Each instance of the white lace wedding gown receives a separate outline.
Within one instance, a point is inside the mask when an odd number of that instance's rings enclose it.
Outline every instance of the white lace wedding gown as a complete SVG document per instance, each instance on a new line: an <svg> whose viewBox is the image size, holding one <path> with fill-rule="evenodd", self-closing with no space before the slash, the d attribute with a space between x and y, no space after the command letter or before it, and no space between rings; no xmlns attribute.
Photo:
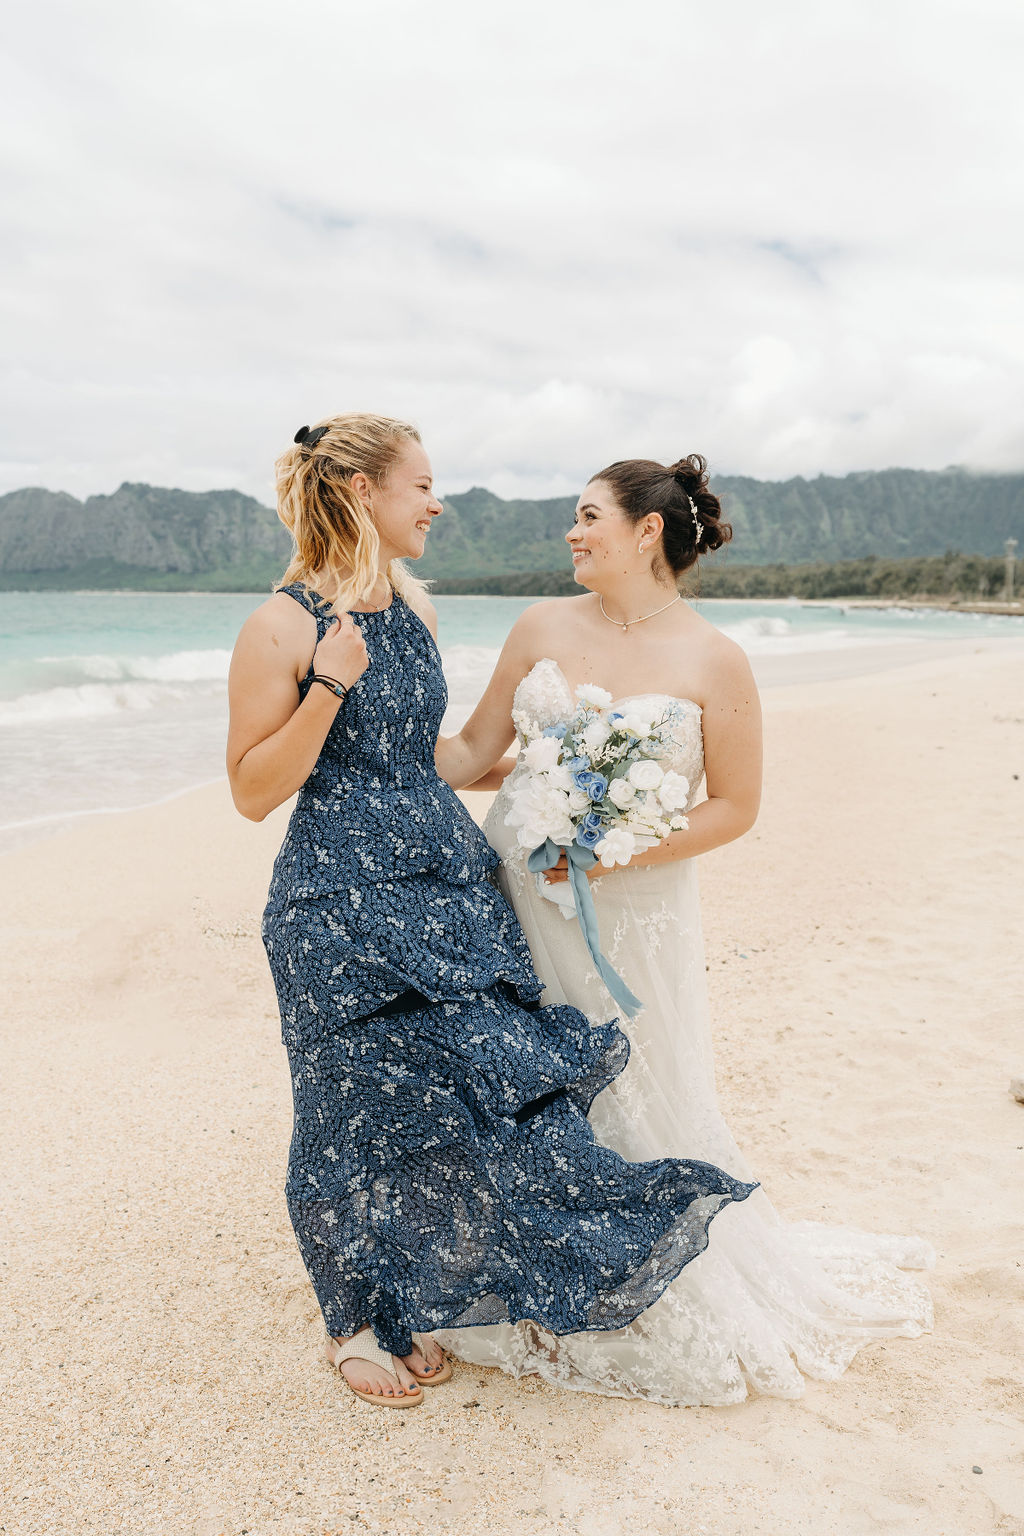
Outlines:
<svg viewBox="0 0 1024 1536"><path fill-rule="evenodd" d="M795 1398L803 1392L803 1375L828 1380L841 1374L859 1348L872 1339L917 1335L931 1326L931 1300L922 1283L899 1268L929 1268L932 1250L920 1239L871 1235L851 1229L781 1221L762 1189L715 1217L707 1250L683 1270L655 1305L626 1329L558 1337L531 1323L446 1331L437 1336L457 1357L519 1374L536 1373L557 1386L618 1396L638 1396L671 1405L725 1405L742 1400L750 1391ZM589 1116L598 1140L635 1162L669 1156L706 1159L742 1180L755 1178L721 1117L716 1097L695 860L655 867L635 866L591 885L605 954L645 1006L634 1021L619 1018L633 1045L627 1069L596 1100ZM540 895L513 830L504 825L509 796L500 791L484 828L503 861L503 884L526 934L548 1003L569 1002L600 1023L620 1013L595 971L577 922ZM571 690L558 665L540 661L517 688L515 708L543 727L562 719L575 706ZM683 706L673 767L689 779L692 800L704 774L700 707L687 700Z"/></svg>

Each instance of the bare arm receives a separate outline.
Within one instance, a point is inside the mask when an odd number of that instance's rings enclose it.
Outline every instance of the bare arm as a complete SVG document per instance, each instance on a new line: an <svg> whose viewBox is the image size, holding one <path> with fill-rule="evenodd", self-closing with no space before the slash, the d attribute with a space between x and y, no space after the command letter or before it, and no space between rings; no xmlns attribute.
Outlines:
<svg viewBox="0 0 1024 1536"><path fill-rule="evenodd" d="M689 827L672 833L658 845L633 857L632 864L655 865L694 857L740 837L753 826L759 811L762 775L762 738L760 701L748 660L738 647L730 647L715 667L702 719L707 799L688 813Z"/></svg>
<svg viewBox="0 0 1024 1536"><path fill-rule="evenodd" d="M316 684L300 704L298 686L312 656L317 670L350 687L369 664L361 633L347 614L334 624L317 646L314 617L287 596L272 598L247 619L236 644L229 673L230 720L227 753L227 769L234 804L250 820L261 821L302 786L315 764L342 700L328 689Z"/></svg>
<svg viewBox="0 0 1024 1536"><path fill-rule="evenodd" d="M470 783L459 783L456 787L479 791L491 791L499 789L505 777L515 765L515 756L509 756L495 763L477 779ZM436 643L438 638L437 615L434 605L423 592L413 591L406 599L407 603L420 618L429 630ZM445 748L440 741L435 756L436 762L439 753L443 755ZM441 739L450 743L458 738Z"/></svg>
<svg viewBox="0 0 1024 1536"><path fill-rule="evenodd" d="M501 788L504 780L517 764L517 755L511 754L502 758L473 782L460 787L474 791L495 791Z"/></svg>
<svg viewBox="0 0 1024 1536"><path fill-rule="evenodd" d="M520 616L509 635L484 695L467 723L456 736L439 738L435 754L437 773L453 787L497 788L504 773L492 779L492 771L513 740L515 734L511 718L515 689L538 658L536 647L541 630L537 611L547 604L537 604Z"/></svg>

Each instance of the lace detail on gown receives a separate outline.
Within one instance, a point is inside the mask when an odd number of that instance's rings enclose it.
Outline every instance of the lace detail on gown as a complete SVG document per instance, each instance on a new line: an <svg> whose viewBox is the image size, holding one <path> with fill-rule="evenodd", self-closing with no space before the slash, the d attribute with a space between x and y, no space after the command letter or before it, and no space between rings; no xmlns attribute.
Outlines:
<svg viewBox="0 0 1024 1536"><path fill-rule="evenodd" d="M562 1387L673 1404L724 1405L742 1400L752 1390L781 1397L800 1396L806 1376L827 1380L842 1374L859 1348L874 1338L918 1335L931 1325L931 1302L925 1286L901 1269L931 1267L930 1246L915 1237L875 1236L852 1229L781 1221L763 1190L717 1217L706 1251L687 1267L649 1310L623 1330L560 1337L532 1323L446 1333L442 1341L463 1359L499 1366L513 1375L535 1373ZM635 1020L622 1023L632 1045L629 1064L592 1105L590 1120L598 1139L631 1160L683 1155L711 1161L743 1180L753 1176L720 1114L716 1095L695 861L636 868L591 883L608 957L646 1006ZM545 1004L571 1003L596 1026L614 1010L576 925L540 895L512 830L505 826L506 789L495 800L484 829L503 862L500 877L529 941ZM553 724L573 702L568 682L554 661L541 661L520 684L515 699L516 720ZM690 779L692 804L704 773L700 707L690 701L670 701L681 706L673 767Z"/></svg>

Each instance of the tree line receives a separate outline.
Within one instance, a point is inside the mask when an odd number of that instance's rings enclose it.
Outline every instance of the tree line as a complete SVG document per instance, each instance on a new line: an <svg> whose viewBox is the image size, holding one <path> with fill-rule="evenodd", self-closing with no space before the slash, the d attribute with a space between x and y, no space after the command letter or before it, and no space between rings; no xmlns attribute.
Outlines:
<svg viewBox="0 0 1024 1536"><path fill-rule="evenodd" d="M702 565L686 584L687 595L725 599L798 598L819 600L857 598L936 600L946 603L998 600L1004 593L1005 560L950 551L941 556L888 559L875 556L831 562L751 566L723 561ZM537 571L464 578L436 578L431 589L438 594L561 596L580 592L570 572Z"/></svg>

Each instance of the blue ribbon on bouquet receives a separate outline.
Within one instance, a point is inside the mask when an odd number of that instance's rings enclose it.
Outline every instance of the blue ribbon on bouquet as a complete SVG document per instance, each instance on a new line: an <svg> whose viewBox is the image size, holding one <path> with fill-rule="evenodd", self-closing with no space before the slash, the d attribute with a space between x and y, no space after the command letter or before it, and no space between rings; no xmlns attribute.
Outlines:
<svg viewBox="0 0 1024 1536"><path fill-rule="evenodd" d="M531 873L539 873L555 867L564 852L568 862L568 872L578 919L595 966L611 996L629 1017L633 1019L643 1006L601 952L596 912L586 872L597 863L597 857L592 850L575 843L568 846L558 845L549 838L528 856L527 865Z"/></svg>

